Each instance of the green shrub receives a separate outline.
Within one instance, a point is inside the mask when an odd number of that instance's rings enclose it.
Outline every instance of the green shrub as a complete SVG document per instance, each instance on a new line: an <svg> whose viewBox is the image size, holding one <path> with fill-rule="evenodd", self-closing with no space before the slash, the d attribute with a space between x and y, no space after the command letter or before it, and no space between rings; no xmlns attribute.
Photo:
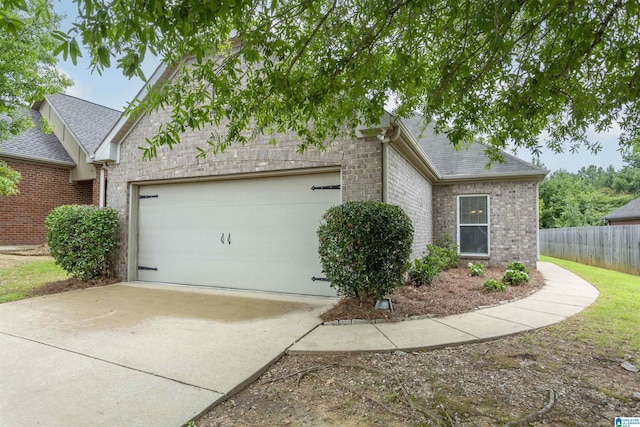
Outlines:
<svg viewBox="0 0 640 427"><path fill-rule="evenodd" d="M408 278L410 283L417 287L424 285L431 285L438 276L440 272L440 270L436 264L426 262L419 258L414 259L414 263L409 270Z"/></svg>
<svg viewBox="0 0 640 427"><path fill-rule="evenodd" d="M484 276L486 272L486 268L483 264L479 263L470 263L468 264L469 274L471 276Z"/></svg>
<svg viewBox="0 0 640 427"><path fill-rule="evenodd" d="M408 268L413 238L413 227L410 219L400 207L376 201L353 201L330 208L323 216L323 222L317 230L319 241L319 253L323 269L332 287L338 290L340 295L364 301L372 297L379 299L394 292L403 282L404 275Z"/></svg>
<svg viewBox="0 0 640 427"><path fill-rule="evenodd" d="M506 291L507 287L509 286L505 283L494 279L487 279L483 284L483 290L484 288L487 292L502 291Z"/></svg>
<svg viewBox="0 0 640 427"><path fill-rule="evenodd" d="M457 267L459 263L458 247L452 240L448 234L445 234L444 238L435 241L434 244L428 244L426 248L426 254L423 258L423 261L432 264L436 264L441 272L442 271Z"/></svg>
<svg viewBox="0 0 640 427"><path fill-rule="evenodd" d="M519 261L513 261L506 265L506 270L514 270L526 273L529 273L529 269L527 268L525 264Z"/></svg>
<svg viewBox="0 0 640 427"><path fill-rule="evenodd" d="M86 280L108 275L111 273L112 252L117 243L118 227L117 210L110 208L100 208L90 205L66 205L55 208L47 217L45 221L47 228L47 240L51 255L59 266L74 276L82 280Z"/></svg>
<svg viewBox="0 0 640 427"><path fill-rule="evenodd" d="M504 274L502 281L506 284L514 286L518 286L529 281L529 277L527 273L522 271L517 270L513 270L507 269Z"/></svg>

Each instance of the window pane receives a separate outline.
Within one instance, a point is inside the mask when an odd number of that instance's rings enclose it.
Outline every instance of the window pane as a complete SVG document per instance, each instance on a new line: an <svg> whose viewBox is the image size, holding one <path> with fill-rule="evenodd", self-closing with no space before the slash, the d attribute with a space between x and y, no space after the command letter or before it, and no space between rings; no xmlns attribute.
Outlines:
<svg viewBox="0 0 640 427"><path fill-rule="evenodd" d="M488 254L488 226L460 226L460 252L463 253L484 254Z"/></svg>
<svg viewBox="0 0 640 427"><path fill-rule="evenodd" d="M487 200L487 196L472 196L466 197L460 197L460 224L488 224Z"/></svg>

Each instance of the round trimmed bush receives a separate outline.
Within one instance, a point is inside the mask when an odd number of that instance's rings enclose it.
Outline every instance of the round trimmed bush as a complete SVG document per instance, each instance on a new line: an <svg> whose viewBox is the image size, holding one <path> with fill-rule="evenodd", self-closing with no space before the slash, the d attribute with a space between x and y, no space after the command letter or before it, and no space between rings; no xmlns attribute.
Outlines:
<svg viewBox="0 0 640 427"><path fill-rule="evenodd" d="M394 292L403 283L404 275L408 268L413 238L413 227L410 219L400 207L376 201L352 201L330 208L323 216L323 222L316 232L319 238L319 253L323 269L332 287L336 289L340 295L365 301L371 298L379 299Z"/></svg>
<svg viewBox="0 0 640 427"><path fill-rule="evenodd" d="M112 208L101 208L91 205L65 205L56 208L48 215L45 221L47 228L47 239L50 253L58 265L74 276L82 280L93 279L111 274L112 252L117 243L118 228L119 230L117 211Z"/></svg>

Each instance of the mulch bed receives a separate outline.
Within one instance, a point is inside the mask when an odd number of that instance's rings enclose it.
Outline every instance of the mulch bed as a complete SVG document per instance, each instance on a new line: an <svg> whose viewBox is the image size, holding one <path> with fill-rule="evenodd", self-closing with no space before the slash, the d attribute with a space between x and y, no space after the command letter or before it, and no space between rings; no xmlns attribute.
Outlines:
<svg viewBox="0 0 640 427"><path fill-rule="evenodd" d="M71 278L60 281L47 283L31 291L29 296L37 296L53 294L68 291L80 289L84 289L92 287L103 286L121 282L121 279L114 277L103 277L96 279L83 281L76 278Z"/></svg>
<svg viewBox="0 0 640 427"><path fill-rule="evenodd" d="M511 286L504 292L487 292L482 287L483 282L489 278L500 280L504 272L504 267L488 267L484 277L469 276L467 267L459 267L442 272L431 286L416 287L408 284L401 287L391 296L394 312L375 309L373 300L362 303L356 300L346 298L342 299L333 307L321 315L321 319L325 322L340 320L362 319L366 320L383 319L400 320L416 316L426 316L441 317L473 311L479 307L498 304L503 301L509 301L526 297L540 288L544 285L544 279L539 271L533 270L529 273L530 279L528 283L520 286Z"/></svg>

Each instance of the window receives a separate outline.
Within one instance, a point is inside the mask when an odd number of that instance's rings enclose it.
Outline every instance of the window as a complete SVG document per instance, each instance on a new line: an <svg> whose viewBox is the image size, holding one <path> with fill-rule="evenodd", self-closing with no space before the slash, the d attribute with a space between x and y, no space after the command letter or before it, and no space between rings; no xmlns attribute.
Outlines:
<svg viewBox="0 0 640 427"><path fill-rule="evenodd" d="M489 255L489 195L471 195L469 196L458 196L458 242L460 254L465 255Z"/></svg>

